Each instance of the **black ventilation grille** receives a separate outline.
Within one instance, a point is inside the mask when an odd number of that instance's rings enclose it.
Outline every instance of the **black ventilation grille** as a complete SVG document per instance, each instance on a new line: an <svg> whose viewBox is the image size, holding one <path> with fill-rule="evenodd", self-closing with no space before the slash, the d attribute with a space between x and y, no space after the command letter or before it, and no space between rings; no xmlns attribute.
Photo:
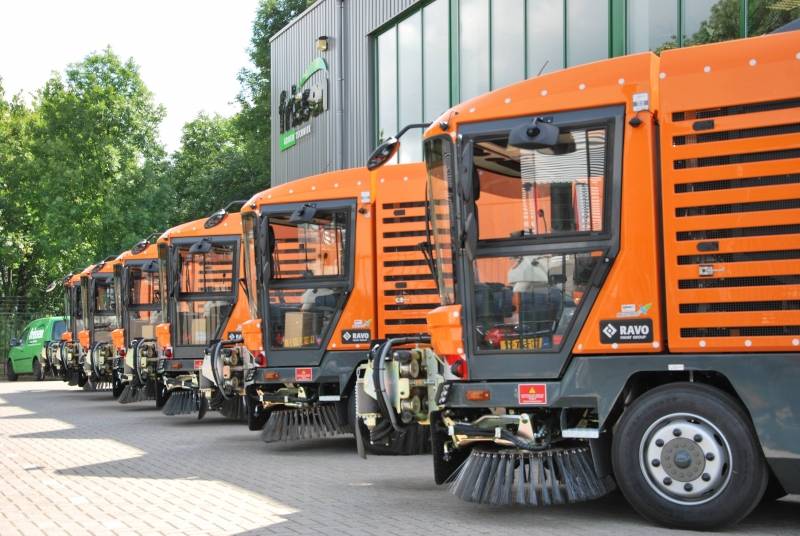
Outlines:
<svg viewBox="0 0 800 536"><path fill-rule="evenodd" d="M765 127L757 127L742 129L701 134L695 134L676 136L672 137L674 145L684 145L723 141L788 134L800 132L800 124L794 123L789 124Z"/></svg>
<svg viewBox="0 0 800 536"><path fill-rule="evenodd" d="M714 327L682 328L680 331L682 337L690 338L713 337L747 337L770 336L779 336L800 335L800 325L796 326L758 326L736 327Z"/></svg>
<svg viewBox="0 0 800 536"><path fill-rule="evenodd" d="M696 110L679 112L673 112L672 117L672 121L680 121L711 118L779 110L800 107L800 99L786 99L786 100L762 102L731 106Z"/></svg>
<svg viewBox="0 0 800 536"><path fill-rule="evenodd" d="M776 300L772 301L734 302L685 303L687 304L680 304L680 312L689 314L698 313L738 312L779 311L800 310L800 300Z"/></svg>
<svg viewBox="0 0 800 536"><path fill-rule="evenodd" d="M423 201L415 201L411 202L384 203L382 206L383 209L395 209L414 208L418 208L425 207L426 203Z"/></svg>
<svg viewBox="0 0 800 536"><path fill-rule="evenodd" d="M676 217L684 217L714 215L748 212L794 209L800 207L800 199L784 199L782 200L763 201L744 203L738 203L692 207L676 208Z"/></svg>
<svg viewBox="0 0 800 536"><path fill-rule="evenodd" d="M425 222L425 215L422 216L405 216L391 217L383 218L383 223L387 224L402 223L406 223Z"/></svg>
<svg viewBox="0 0 800 536"><path fill-rule="evenodd" d="M383 235L384 238L393 238L416 237L425 237L426 235L425 230L417 230L415 231L411 231L389 232L384 232Z"/></svg>
<svg viewBox="0 0 800 536"><path fill-rule="evenodd" d="M767 186L790 184L800 184L800 174L787 174L783 175L779 175L734 179L727 179L711 181L677 184L674 187L675 193L685 193L745 188Z"/></svg>
<svg viewBox="0 0 800 536"><path fill-rule="evenodd" d="M400 311L405 310L430 310L435 308L440 305L437 303L420 303L418 304L389 304L385 306L385 310L396 310Z"/></svg>
<svg viewBox="0 0 800 536"><path fill-rule="evenodd" d="M735 154L674 160L673 164L675 170L717 166L779 160L795 158L800 158L800 149L783 149L785 150L763 151L765 152Z"/></svg>
<svg viewBox="0 0 800 536"><path fill-rule="evenodd" d="M744 287L767 286L790 285L795 285L800 284L800 275L790 275L762 276L719 278L687 279L678 280L678 289L694 289L717 288Z"/></svg>
<svg viewBox="0 0 800 536"><path fill-rule="evenodd" d="M433 275L429 273L427 274L412 274L392 275L388 275L384 276L384 281L412 281L429 280L433 280Z"/></svg>
<svg viewBox="0 0 800 536"><path fill-rule="evenodd" d="M435 288L431 288L429 289L412 289L390 290L385 290L384 293L385 296L396 296L419 295L438 295L438 290Z"/></svg>
<svg viewBox="0 0 800 536"><path fill-rule="evenodd" d="M723 229L707 230L685 231L678 232L676 235L678 241L715 239L734 238L760 236L782 235L800 233L800 224L788 224L784 225L778 225Z"/></svg>
<svg viewBox="0 0 800 536"><path fill-rule="evenodd" d="M422 325L426 324L426 318L408 318L404 319L386 319L386 325Z"/></svg>
<svg viewBox="0 0 800 536"><path fill-rule="evenodd" d="M800 250L779 250L775 251L742 252L722 254L688 255L678 256L678 265L684 265L714 263L724 263L741 262L760 261L781 260L800 259Z"/></svg>
<svg viewBox="0 0 800 536"><path fill-rule="evenodd" d="M422 259L412 260L390 261L385 261L384 264L385 267L397 267L420 266L428 266L427 260Z"/></svg>
<svg viewBox="0 0 800 536"><path fill-rule="evenodd" d="M384 253L402 253L420 251L418 245L402 245L400 246L386 246L382 249Z"/></svg>

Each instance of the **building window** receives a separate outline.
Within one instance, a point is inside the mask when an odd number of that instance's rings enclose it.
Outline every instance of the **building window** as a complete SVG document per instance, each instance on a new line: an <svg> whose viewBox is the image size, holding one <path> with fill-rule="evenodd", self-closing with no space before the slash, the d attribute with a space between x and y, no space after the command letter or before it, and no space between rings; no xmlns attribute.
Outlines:
<svg viewBox="0 0 800 536"><path fill-rule="evenodd" d="M766 34L800 17L800 1L796 0L748 0L747 21L747 36L754 36Z"/></svg>
<svg viewBox="0 0 800 536"><path fill-rule="evenodd" d="M609 57L609 9L608 0L567 0L567 40L566 44L567 56L567 67L607 58Z"/></svg>
<svg viewBox="0 0 800 536"><path fill-rule="evenodd" d="M564 9L563 0L527 0L527 57L528 77L559 70L564 67Z"/></svg>
<svg viewBox="0 0 800 536"><path fill-rule="evenodd" d="M647 51L659 51L665 48L672 48L677 46L678 34L678 28L679 0L632 0L628 2L627 16L628 38L628 52L633 53Z"/></svg>
<svg viewBox="0 0 800 536"><path fill-rule="evenodd" d="M377 36L377 108L378 112L377 129L378 141L394 135L398 130L407 124L433 120L450 106L449 33L449 0L435 0L405 18ZM403 137L400 153L394 162L420 161L422 157L422 132L418 129L407 132Z"/></svg>
<svg viewBox="0 0 800 536"><path fill-rule="evenodd" d="M490 6L490 0L460 0L459 5L459 47L460 69L460 92L462 101L484 93L491 89L489 60L490 44L490 32L489 28Z"/></svg>
<svg viewBox="0 0 800 536"><path fill-rule="evenodd" d="M683 0L682 19L681 24L682 46L688 46L715 42L738 38L741 34L739 17L741 0Z"/></svg>

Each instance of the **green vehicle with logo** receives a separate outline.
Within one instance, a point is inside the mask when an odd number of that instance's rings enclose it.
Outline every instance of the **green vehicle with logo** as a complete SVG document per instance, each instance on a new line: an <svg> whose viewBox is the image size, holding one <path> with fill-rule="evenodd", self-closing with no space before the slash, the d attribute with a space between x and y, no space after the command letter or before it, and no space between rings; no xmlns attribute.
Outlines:
<svg viewBox="0 0 800 536"><path fill-rule="evenodd" d="M53 374L53 369L51 365L47 350L51 342L58 341L67 326L67 318L62 316L46 317L34 320L27 325L19 338L12 338L10 342L11 347L6 365L6 374L9 381L14 381L22 374L32 374L36 380L43 380L47 374Z"/></svg>

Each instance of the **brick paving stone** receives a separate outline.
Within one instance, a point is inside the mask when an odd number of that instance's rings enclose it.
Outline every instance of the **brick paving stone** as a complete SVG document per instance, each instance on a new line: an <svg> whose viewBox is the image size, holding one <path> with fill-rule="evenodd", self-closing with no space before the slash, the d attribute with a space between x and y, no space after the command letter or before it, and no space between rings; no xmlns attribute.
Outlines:
<svg viewBox="0 0 800 536"><path fill-rule="evenodd" d="M591 503L546 509L511 507L496 508L461 502L433 483L429 456L357 458L351 438L342 438L267 445L245 427L212 413L201 422L190 416L168 417L154 409L152 402L119 406L108 392L87 393L59 382L0 382L0 534L74 534L157 535L315 535L338 534L391 535L463 533L494 536L531 535L584 536L672 535L681 533L651 526L633 513L619 493ZM734 530L736 534L784 536L800 534L800 496L762 506Z"/></svg>

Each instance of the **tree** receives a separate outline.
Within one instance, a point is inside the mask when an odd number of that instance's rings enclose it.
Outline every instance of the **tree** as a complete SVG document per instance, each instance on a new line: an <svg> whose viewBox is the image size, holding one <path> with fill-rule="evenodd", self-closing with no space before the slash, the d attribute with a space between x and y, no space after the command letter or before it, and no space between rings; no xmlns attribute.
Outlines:
<svg viewBox="0 0 800 536"><path fill-rule="evenodd" d="M4 219L10 226L6 232L14 238L18 264L12 265L10 278L16 281L15 295L32 297L34 301L45 299L41 291L46 282L82 268L107 256L116 255L156 227L163 227L168 215L158 203L162 190L157 170L163 167L164 151L157 139L157 128L165 113L142 82L137 65L131 60L123 62L109 48L68 67L64 75L54 74L36 96L32 110L23 111L20 103L11 102L10 127L13 146L1 152L12 157L14 184L7 187L15 200Z"/></svg>
<svg viewBox="0 0 800 536"><path fill-rule="evenodd" d="M172 155L171 181L175 186L175 195L173 221L177 223L188 221L206 216L231 201L239 199L247 200L255 193L265 188L257 171L251 167L253 159L248 157L246 142L235 126L236 117L231 119L201 114L195 119L184 125L181 141L181 148Z"/></svg>
<svg viewBox="0 0 800 536"><path fill-rule="evenodd" d="M243 69L239 75L241 90L237 97L242 109L235 119L236 126L242 134L245 145L245 150L250 166L256 173L258 181L263 189L270 186L271 134L270 121L271 117L270 70L270 38L284 27L295 17L311 4L313 0L261 0L253 26L253 32L249 54L254 67L250 69Z"/></svg>

